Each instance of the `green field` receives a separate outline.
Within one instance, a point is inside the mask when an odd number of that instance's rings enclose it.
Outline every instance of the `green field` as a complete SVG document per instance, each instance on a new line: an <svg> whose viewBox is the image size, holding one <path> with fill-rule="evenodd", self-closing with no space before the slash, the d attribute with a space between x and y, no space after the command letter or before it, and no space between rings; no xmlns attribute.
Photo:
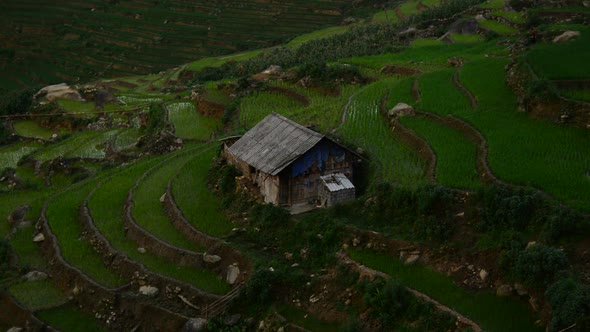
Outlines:
<svg viewBox="0 0 590 332"><path fill-rule="evenodd" d="M42 127L35 121L28 120L26 121L19 121L13 124L14 130L17 135L24 137L28 137L45 139L49 139L53 135L53 131L47 128Z"/></svg>
<svg viewBox="0 0 590 332"><path fill-rule="evenodd" d="M188 102L183 102L179 103L172 103L167 105L169 112L169 122L174 125L176 135L182 138L189 139L207 140L211 138L212 134L220 127L220 121L214 118L207 117L199 113L193 104Z"/></svg>
<svg viewBox="0 0 590 332"><path fill-rule="evenodd" d="M534 320L525 303L509 297L498 297L490 291L474 292L463 289L454 284L450 278L429 268L418 265L405 265L399 260L387 255L366 250L349 250L348 254L356 261L368 267L388 274L408 287L424 293L439 302L456 310L476 322L486 331L506 332L511 331L539 331L543 330L534 325Z"/></svg>

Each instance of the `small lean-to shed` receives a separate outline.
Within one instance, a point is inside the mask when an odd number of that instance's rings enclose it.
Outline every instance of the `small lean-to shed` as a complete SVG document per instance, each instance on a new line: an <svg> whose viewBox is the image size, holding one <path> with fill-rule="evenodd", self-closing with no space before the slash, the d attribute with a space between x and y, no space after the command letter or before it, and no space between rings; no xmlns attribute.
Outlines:
<svg viewBox="0 0 590 332"><path fill-rule="evenodd" d="M291 206L296 204L319 203L319 189L322 183L321 176L339 173L352 185L354 164L361 160L358 156L338 143L312 130L294 122L279 114L273 113L261 121L232 144L228 141L224 142L223 155L227 161L241 171L243 175L258 186L265 202L278 205ZM349 187L349 194L355 192Z"/></svg>
<svg viewBox="0 0 590 332"><path fill-rule="evenodd" d="M320 204L325 207L329 207L355 199L355 188L351 181L342 173L336 173L322 176L320 177L321 183L318 192Z"/></svg>

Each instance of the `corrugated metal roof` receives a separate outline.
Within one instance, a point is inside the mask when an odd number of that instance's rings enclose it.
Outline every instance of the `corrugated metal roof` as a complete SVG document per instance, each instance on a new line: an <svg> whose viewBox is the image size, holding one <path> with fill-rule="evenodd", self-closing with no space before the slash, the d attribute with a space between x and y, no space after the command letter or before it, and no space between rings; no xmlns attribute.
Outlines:
<svg viewBox="0 0 590 332"><path fill-rule="evenodd" d="M353 189L355 188L351 181L342 173L338 173L334 174L326 175L320 177L323 183L328 189L330 192L334 192L347 189Z"/></svg>
<svg viewBox="0 0 590 332"><path fill-rule="evenodd" d="M228 149L230 153L252 166L264 172L275 176L292 162L305 153L319 142L325 136L292 121L283 116L273 112L246 133Z"/></svg>

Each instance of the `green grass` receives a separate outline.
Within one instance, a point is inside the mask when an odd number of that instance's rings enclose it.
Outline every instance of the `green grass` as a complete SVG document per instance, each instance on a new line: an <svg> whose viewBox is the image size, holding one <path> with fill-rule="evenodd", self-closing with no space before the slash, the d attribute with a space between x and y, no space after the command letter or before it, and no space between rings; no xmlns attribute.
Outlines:
<svg viewBox="0 0 590 332"><path fill-rule="evenodd" d="M142 254L137 251L137 244L125 238L123 219L123 207L128 191L134 184L135 180L152 166L168 156L145 160L128 167L105 182L95 193L89 201L89 207L96 226L117 250L124 253L132 259L143 264L150 270L193 285L201 289L218 294L223 294L229 290L229 286L210 270L185 267L181 267L173 262L163 259L149 253Z"/></svg>
<svg viewBox="0 0 590 332"><path fill-rule="evenodd" d="M214 57L207 57L194 62L190 63L185 66L186 69L194 71L199 71L206 67L219 67L225 63L229 61L242 61L247 60L254 57L263 52L263 50L255 50L251 51L222 56Z"/></svg>
<svg viewBox="0 0 590 332"><path fill-rule="evenodd" d="M91 315L83 312L72 304L42 311L36 313L37 317L52 327L62 331L75 332L97 332L108 331Z"/></svg>
<svg viewBox="0 0 590 332"><path fill-rule="evenodd" d="M513 11L506 11L497 9L492 11L492 14L501 17L503 17L515 23L519 23L520 24L525 22L525 18L523 14L524 13Z"/></svg>
<svg viewBox="0 0 590 332"><path fill-rule="evenodd" d="M542 331L533 324L535 320L529 311L526 304L510 297L498 297L492 292L488 291L474 292L463 289L455 285L450 278L438 272L419 265L413 265L407 266L397 259L387 255L366 250L358 251L349 249L348 253L352 259L362 264L390 275L407 286L425 294L437 301L456 310L479 324L483 330L504 332L515 331Z"/></svg>
<svg viewBox="0 0 590 332"><path fill-rule="evenodd" d="M243 127L247 128L251 128L268 115L274 111L290 118L302 108L302 105L298 102L286 96L275 93L263 92L258 92L241 100L240 107L240 122Z"/></svg>
<svg viewBox="0 0 590 332"><path fill-rule="evenodd" d="M218 88L217 83L218 82L210 82L205 84L206 90L205 98L210 101L219 104L223 105L227 105L231 100L227 93L224 91Z"/></svg>
<svg viewBox="0 0 590 332"><path fill-rule="evenodd" d="M495 32L501 35L507 35L514 34L518 31L516 29L509 26L503 23L491 20L483 20L478 22L481 27Z"/></svg>
<svg viewBox="0 0 590 332"><path fill-rule="evenodd" d="M58 196L49 202L48 208L46 213L47 219L52 230L56 236L60 247L62 256L68 263L81 270L91 278L99 283L111 288L115 288L124 284L125 282L121 277L111 271L104 265L100 256L94 249L91 244L82 239L82 229L78 219L78 208L81 204L84 198L96 185L96 181L90 181L85 184L72 189Z"/></svg>
<svg viewBox="0 0 590 332"><path fill-rule="evenodd" d="M542 78L553 79L590 79L590 66L586 63L590 57L590 28L586 26L583 30L580 26L581 35L572 40L564 43L554 44L550 42L544 43L537 43L532 48L524 57L538 76Z"/></svg>
<svg viewBox="0 0 590 332"><path fill-rule="evenodd" d="M67 302L67 298L63 292L62 292L53 285L49 279L45 279L47 280L23 282L10 286L9 291L18 302L25 306L28 310L35 311L45 309L57 306Z"/></svg>
<svg viewBox="0 0 590 332"><path fill-rule="evenodd" d="M456 69L446 69L438 71L424 74L419 77L419 85L421 96L421 100L416 106L421 110L441 115L456 114L463 114L472 108L468 98L451 82Z"/></svg>
<svg viewBox="0 0 590 332"><path fill-rule="evenodd" d="M41 161L47 161L61 156L66 157L99 158L103 158L105 154L103 143L115 137L120 130L118 129L101 132L87 131L76 134L35 154L35 158Z"/></svg>
<svg viewBox="0 0 590 332"><path fill-rule="evenodd" d="M395 10L392 9L384 11L382 10L373 15L372 20L374 22L385 22L396 23L400 20L399 19L396 14Z"/></svg>
<svg viewBox="0 0 590 332"><path fill-rule="evenodd" d="M451 38L457 43L475 43L482 42L485 40L484 39L481 35L477 34L451 34Z"/></svg>
<svg viewBox="0 0 590 332"><path fill-rule="evenodd" d="M9 231L9 225L5 218L10 215L13 211L22 205L27 204L31 206L31 208L25 216L25 220L35 221L38 217L48 190L44 188L41 190L21 191L9 192L4 192L0 193L0 216L5 216L3 222L0 222L0 236L5 237Z"/></svg>
<svg viewBox="0 0 590 332"><path fill-rule="evenodd" d="M308 41L312 40L325 38L340 34L345 32L349 30L351 26L333 26L335 27L330 27L299 36L295 38L285 45L288 47L295 48Z"/></svg>
<svg viewBox="0 0 590 332"><path fill-rule="evenodd" d="M16 168L19 160L24 156L34 152L41 148L42 146L41 144L33 142L22 142L7 146L0 147L0 170L8 167L12 168Z"/></svg>
<svg viewBox="0 0 590 332"><path fill-rule="evenodd" d="M428 142L433 149L437 157L436 164L436 178L438 183L446 186L464 189L476 189L482 186L476 168L476 148L474 143L469 140L461 133L444 125L428 119L420 117L403 117L399 120L404 126L414 131Z"/></svg>
<svg viewBox="0 0 590 332"><path fill-rule="evenodd" d="M465 64L460 73L460 81L477 96L481 112L465 113L461 115L479 129L488 141L489 151L489 163L493 172L502 179L517 184L534 186L547 192L567 204L590 211L590 178L585 174L590 164L590 139L586 131L582 129L563 126L544 121L530 119L527 115L516 111L516 98L506 84L503 76L506 59L483 59Z"/></svg>
<svg viewBox="0 0 590 332"><path fill-rule="evenodd" d="M416 48L431 46L439 46L444 45L444 42L436 38L415 38L411 43L411 47Z"/></svg>
<svg viewBox="0 0 590 332"><path fill-rule="evenodd" d="M379 106L381 100L388 90L397 88L395 79L387 79L372 84L360 90L353 98L346 116L346 120L340 131L345 140L366 150L373 160L372 166L377 168L377 174L382 180L391 181L401 185L414 186L425 183L424 164L411 148L394 139L388 124L380 113Z"/></svg>
<svg viewBox="0 0 590 332"><path fill-rule="evenodd" d="M185 238L170 222L159 199L166 191L168 182L184 164L196 154L203 153L199 151L195 151L166 161L163 165L159 165L142 181L133 194L134 205L132 209L132 214L136 222L144 229L160 239L174 246L190 251L201 252L206 250Z"/></svg>
<svg viewBox="0 0 590 332"><path fill-rule="evenodd" d="M122 131L118 134L113 142L113 148L117 151L125 150L133 147L136 142L137 142L138 138L142 136L142 134L140 130L136 128L130 128Z"/></svg>
<svg viewBox="0 0 590 332"><path fill-rule="evenodd" d="M588 90L562 90L561 89L560 94L565 97L577 100L582 101L590 102L590 91Z"/></svg>
<svg viewBox="0 0 590 332"><path fill-rule="evenodd" d="M221 124L219 120L214 118L205 116L199 113L193 104L188 102L182 102L180 103L174 103L167 105L169 112L169 121L174 125L176 135L182 138L191 139L208 140L215 131L218 130Z"/></svg>
<svg viewBox="0 0 590 332"><path fill-rule="evenodd" d="M67 99L58 99L57 102L60 107L64 110L68 112L79 113L88 113L97 111L95 108L94 103L88 102L79 101Z"/></svg>
<svg viewBox="0 0 590 332"><path fill-rule="evenodd" d="M213 236L220 237L228 234L234 226L229 219L225 216L221 207L219 199L208 190L207 185L207 180L208 174L212 161L216 154L216 150L207 150L202 153L197 155L185 165L173 183L173 194L177 204L189 222L200 231Z"/></svg>
<svg viewBox="0 0 590 332"><path fill-rule="evenodd" d="M282 306L277 309L277 312L287 319L288 321L297 325L305 329L310 331L335 332L341 331L340 326L343 325L339 322L328 322L317 318L300 309L290 306Z"/></svg>
<svg viewBox="0 0 590 332"><path fill-rule="evenodd" d="M13 126L16 134L20 136L27 137L39 138L44 139L49 139L53 135L53 131L47 128L41 127L37 122L30 120L23 121L14 122Z"/></svg>
<svg viewBox="0 0 590 332"><path fill-rule="evenodd" d="M479 5L478 7L483 8L499 9L504 7L505 0L488 0L488 1L484 3Z"/></svg>

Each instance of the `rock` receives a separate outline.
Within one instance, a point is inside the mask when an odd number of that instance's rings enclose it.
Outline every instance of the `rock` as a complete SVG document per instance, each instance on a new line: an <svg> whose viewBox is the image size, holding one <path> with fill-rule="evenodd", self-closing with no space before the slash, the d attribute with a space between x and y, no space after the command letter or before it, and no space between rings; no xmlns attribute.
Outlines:
<svg viewBox="0 0 590 332"><path fill-rule="evenodd" d="M388 116L391 117L398 118L404 116L411 116L415 115L415 111L413 107L407 104L403 103L398 103L396 106L388 111Z"/></svg>
<svg viewBox="0 0 590 332"><path fill-rule="evenodd" d="M240 274L240 270L238 266L235 264L228 266L227 274L226 278L227 282L231 285L235 284Z"/></svg>
<svg viewBox="0 0 590 332"><path fill-rule="evenodd" d="M418 261L418 260L420 257L420 255L411 255L405 260L404 264L407 265L411 265Z"/></svg>
<svg viewBox="0 0 590 332"><path fill-rule="evenodd" d="M35 94L33 98L38 101L39 99L45 97L48 101L53 101L56 99L68 99L78 101L85 101L82 97L79 92L65 83L59 83L61 84L50 85L45 87L41 89Z"/></svg>
<svg viewBox="0 0 590 332"><path fill-rule="evenodd" d="M43 242L45 239L45 237L43 233L39 233L35 235L33 239L33 242L38 243Z"/></svg>
<svg viewBox="0 0 590 332"><path fill-rule="evenodd" d="M529 303L534 312L538 312L539 310L539 305L538 301L535 297L531 296L529 299Z"/></svg>
<svg viewBox="0 0 590 332"><path fill-rule="evenodd" d="M340 25L344 26L353 24L357 22L356 18L352 17L346 17L340 24Z"/></svg>
<svg viewBox="0 0 590 332"><path fill-rule="evenodd" d="M158 292L159 291L157 287L147 285L145 286L141 286L139 289L139 293L145 296L151 297L155 296Z"/></svg>
<svg viewBox="0 0 590 332"><path fill-rule="evenodd" d="M484 21L486 20L484 16L481 14L479 14L475 16L475 20L478 21Z"/></svg>
<svg viewBox="0 0 590 332"><path fill-rule="evenodd" d="M23 279L27 281L35 281L44 280L48 278L48 276L46 273L38 271L30 271L30 272L23 276Z"/></svg>
<svg viewBox="0 0 590 332"><path fill-rule="evenodd" d="M76 285L75 286L72 290L72 294L76 296L76 295L80 294L82 290Z"/></svg>
<svg viewBox="0 0 590 332"><path fill-rule="evenodd" d="M472 265L468 265L467 268L471 271L475 270L474 269L474 265L470 264Z"/></svg>
<svg viewBox="0 0 590 332"><path fill-rule="evenodd" d="M271 75L280 75L282 72L282 67L277 65L270 65L267 69L262 72L262 74Z"/></svg>
<svg viewBox="0 0 590 332"><path fill-rule="evenodd" d="M163 203L164 202L166 197L166 193L164 193L160 196L159 201L161 203Z"/></svg>
<svg viewBox="0 0 590 332"><path fill-rule="evenodd" d="M561 43L566 42L570 40L575 37L580 36L580 32L578 31L573 31L569 30L571 31L566 31L560 35L555 37L553 40L553 43Z"/></svg>
<svg viewBox="0 0 590 332"><path fill-rule="evenodd" d="M291 261L293 258L293 254L288 252L285 252L284 255L285 259L289 261Z"/></svg>
<svg viewBox="0 0 590 332"><path fill-rule="evenodd" d="M404 37L402 36L414 35L416 33L417 29L413 27L409 27L411 28L407 28L407 29L397 33L397 36Z"/></svg>
<svg viewBox="0 0 590 332"><path fill-rule="evenodd" d="M27 212L32 208L28 205L21 205L21 206L14 210L10 216L8 217L10 222L14 223L18 223L23 222Z"/></svg>
<svg viewBox="0 0 590 332"><path fill-rule="evenodd" d="M462 67L465 61L465 59L458 57L452 57L447 60L447 63L452 67L458 68Z"/></svg>
<svg viewBox="0 0 590 332"><path fill-rule="evenodd" d="M517 283L514 284L514 289L519 296L523 296L528 294L528 292L524 285Z"/></svg>
<svg viewBox="0 0 590 332"><path fill-rule="evenodd" d="M315 303L319 301L320 300L319 297L318 297L314 294L310 296L309 301L311 303Z"/></svg>
<svg viewBox="0 0 590 332"><path fill-rule="evenodd" d="M526 247L525 250L527 250L532 247L538 244L537 243L536 241L530 241L532 242L528 242Z"/></svg>
<svg viewBox="0 0 590 332"><path fill-rule="evenodd" d="M485 269L481 269L479 273L479 276L484 283L486 281L489 274Z"/></svg>
<svg viewBox="0 0 590 332"><path fill-rule="evenodd" d="M407 252L402 250L403 251L400 251L399 257L400 261L405 261L408 255L407 256Z"/></svg>
<svg viewBox="0 0 590 332"><path fill-rule="evenodd" d="M583 1L582 3L584 7L590 7L590 1Z"/></svg>
<svg viewBox="0 0 590 332"><path fill-rule="evenodd" d="M146 253L146 249L143 247L138 247L137 250L139 253L144 254Z"/></svg>
<svg viewBox="0 0 590 332"><path fill-rule="evenodd" d="M220 261L221 261L222 258L220 256L216 255L210 255L206 253L204 253L203 256L203 260L204 262L214 264Z"/></svg>
<svg viewBox="0 0 590 332"><path fill-rule="evenodd" d="M285 331L284 327L279 327L276 332L284 332Z"/></svg>
<svg viewBox="0 0 590 332"><path fill-rule="evenodd" d="M360 243L360 240L358 238L354 238L352 241L353 247L357 247Z"/></svg>
<svg viewBox="0 0 590 332"><path fill-rule="evenodd" d="M470 18L468 19L460 19L451 24L449 31L453 33L464 34L476 34L479 27L478 20L474 18Z"/></svg>
<svg viewBox="0 0 590 332"><path fill-rule="evenodd" d="M20 332L24 331L24 329L20 327L15 327L17 326L13 327L12 327L5 332Z"/></svg>
<svg viewBox="0 0 590 332"><path fill-rule="evenodd" d="M235 314L233 315L232 315L225 317L223 321L224 325L229 326L234 326L238 323L241 318L241 315L239 314Z"/></svg>
<svg viewBox="0 0 590 332"><path fill-rule="evenodd" d="M206 319L200 318L190 318L181 329L180 331L183 332L200 332L207 331L208 329L208 322Z"/></svg>
<svg viewBox="0 0 590 332"><path fill-rule="evenodd" d="M507 284L502 284L504 285L499 286L496 291L496 295L502 297L508 296L512 295L513 290L512 286L511 286Z"/></svg>

